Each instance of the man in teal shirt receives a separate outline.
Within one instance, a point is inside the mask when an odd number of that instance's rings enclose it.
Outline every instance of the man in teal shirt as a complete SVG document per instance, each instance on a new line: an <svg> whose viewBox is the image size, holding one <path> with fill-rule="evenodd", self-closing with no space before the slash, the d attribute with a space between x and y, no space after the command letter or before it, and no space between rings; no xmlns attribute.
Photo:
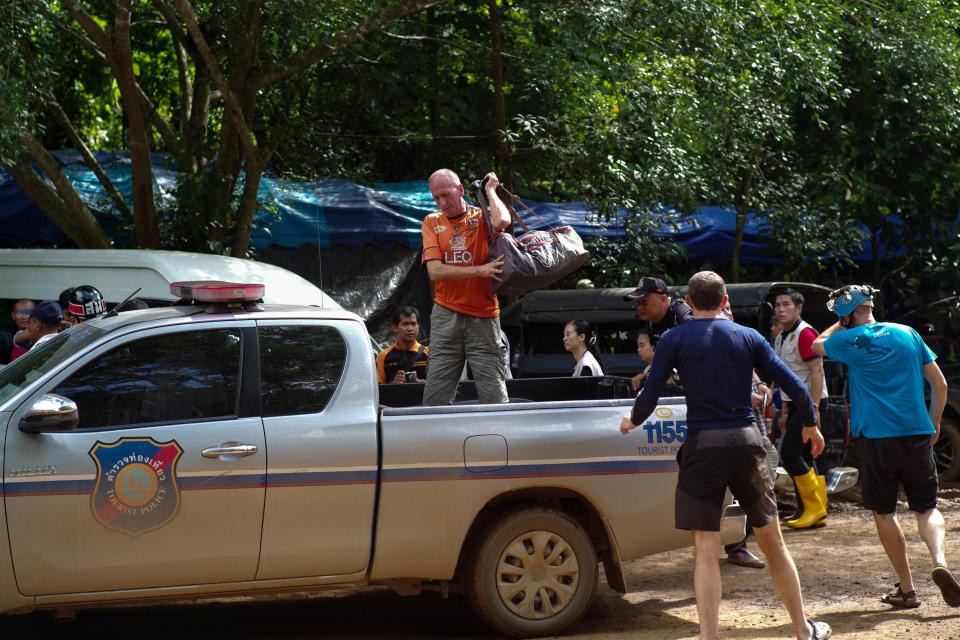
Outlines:
<svg viewBox="0 0 960 640"><path fill-rule="evenodd" d="M903 485L910 510L916 514L920 536L927 546L935 565L931 575L949 606L960 607L960 585L947 566L944 547L945 523L937 507L938 481L932 447L939 435L942 413L946 402L947 384L933 353L912 328L899 324L876 321L873 316L873 288L853 284L833 292L826 306L841 318L814 341L813 351L844 363L848 366L851 403L851 433L860 443L864 508L872 510L881 542L899 578L899 583L880 600L897 607L914 608L919 605L906 552L905 538L895 514L899 486ZM924 406L924 378L932 390L929 408Z"/></svg>

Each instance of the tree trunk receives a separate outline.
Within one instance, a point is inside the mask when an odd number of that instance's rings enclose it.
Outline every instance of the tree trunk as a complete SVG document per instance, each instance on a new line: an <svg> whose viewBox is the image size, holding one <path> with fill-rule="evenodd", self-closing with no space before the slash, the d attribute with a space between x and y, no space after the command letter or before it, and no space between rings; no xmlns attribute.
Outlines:
<svg viewBox="0 0 960 640"><path fill-rule="evenodd" d="M741 264L740 259L744 233L752 192L753 183L756 177L761 152L763 148L762 142L758 142L753 154L750 165L745 168L738 185L734 200L736 215L736 221L735 242L731 259L731 282L737 284L740 280L740 274Z"/></svg>
<svg viewBox="0 0 960 640"><path fill-rule="evenodd" d="M440 132L440 113L441 109L440 102L439 72L440 56L439 30L436 24L436 11L431 8L426 11L427 35L431 38L426 45L428 50L430 63L428 67L428 82L431 89L428 99L429 116L431 140L431 157L442 164L447 163L441 153L443 146L438 139Z"/></svg>
<svg viewBox="0 0 960 640"><path fill-rule="evenodd" d="M66 113L58 102L51 101L50 106L56 118L60 121L72 143L76 146L84 159L85 163L94 173L122 216L128 220L132 219L133 215L123 198L113 183L105 173L88 147L75 129Z"/></svg>
<svg viewBox="0 0 960 640"><path fill-rule="evenodd" d="M502 174L501 180L509 189L513 188L509 149L504 136L507 128L505 102L502 57L501 53L502 43L502 14L497 0L487 0L490 13L493 83L494 87L495 127L497 138L497 161L498 167Z"/></svg>
<svg viewBox="0 0 960 640"><path fill-rule="evenodd" d="M261 182L262 173L264 165L258 162L252 163L248 161L245 168L244 187L237 211L237 222L231 248L231 256L236 257L245 257L250 245L251 230L253 218L257 208L257 197Z"/></svg>
<svg viewBox="0 0 960 640"><path fill-rule="evenodd" d="M129 146L131 154L131 173L132 195L137 244L141 248L158 248L160 244L159 231L153 195L152 166L150 154L149 125L139 93L134 74L130 36L131 19L130 0L120 2L116 12L112 51L108 54L117 82L129 129Z"/></svg>
<svg viewBox="0 0 960 640"><path fill-rule="evenodd" d="M736 220L735 241L733 251L731 258L731 283L740 283L740 258L747 216L747 211L739 206L736 209Z"/></svg>
<svg viewBox="0 0 960 640"><path fill-rule="evenodd" d="M111 243L103 233L99 224L77 195L72 185L59 168L55 159L44 150L38 140L23 140L29 143L28 147L35 151L39 149L46 156L40 164L53 182L57 190L52 189L35 171L27 154L20 154L15 163L6 166L6 168L26 194L41 208L48 217L56 223L79 248L100 249L111 249Z"/></svg>
<svg viewBox="0 0 960 640"><path fill-rule="evenodd" d="M193 97L191 101L191 110L188 120L184 126L183 146L189 158L190 172L204 171L207 161L206 148L208 129L210 98L210 86L209 75L204 64L197 64L193 84Z"/></svg>

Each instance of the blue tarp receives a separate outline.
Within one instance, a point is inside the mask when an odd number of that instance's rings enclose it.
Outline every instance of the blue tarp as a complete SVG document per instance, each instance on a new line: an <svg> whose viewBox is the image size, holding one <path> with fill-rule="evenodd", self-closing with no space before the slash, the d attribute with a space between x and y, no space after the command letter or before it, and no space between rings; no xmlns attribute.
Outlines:
<svg viewBox="0 0 960 640"><path fill-rule="evenodd" d="M358 247L367 243L383 246L399 244L418 249L421 241L420 227L423 217L436 209L425 181L380 184L369 187L338 179L298 182L263 177L259 197L264 206L257 214L251 240L256 250L272 246L295 248L305 245ZM693 263L730 261L735 239L735 214L731 208L705 205L674 225L663 225L656 235L659 239L680 243ZM0 170L0 243L16 246L65 243L67 239L6 173ZM600 220L586 203L527 203L537 215L523 215L530 228L570 225L585 239L596 237L616 238L622 234L626 211L620 211L614 220ZM94 211L112 211L112 206L94 174L84 166L77 151L64 151L55 153L86 204ZM741 263L774 264L781 260L768 249L769 232L763 220L751 215L747 221L741 253ZM164 156L154 154L154 193L161 207L170 205L175 196L177 173ZM97 153L98 160L120 192L128 199L131 187L129 153ZM855 259L870 260L869 247L865 247ZM101 221L109 228L117 221L101 215Z"/></svg>

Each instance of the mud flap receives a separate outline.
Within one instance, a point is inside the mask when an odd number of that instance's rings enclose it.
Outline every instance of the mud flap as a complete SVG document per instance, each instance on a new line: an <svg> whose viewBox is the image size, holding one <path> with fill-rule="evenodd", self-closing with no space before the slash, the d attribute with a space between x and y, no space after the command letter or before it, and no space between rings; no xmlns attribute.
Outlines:
<svg viewBox="0 0 960 640"><path fill-rule="evenodd" d="M606 581L609 587L615 591L622 594L627 594L627 589L621 564L613 559L610 553L606 553L603 557L602 562L604 569L604 573Z"/></svg>

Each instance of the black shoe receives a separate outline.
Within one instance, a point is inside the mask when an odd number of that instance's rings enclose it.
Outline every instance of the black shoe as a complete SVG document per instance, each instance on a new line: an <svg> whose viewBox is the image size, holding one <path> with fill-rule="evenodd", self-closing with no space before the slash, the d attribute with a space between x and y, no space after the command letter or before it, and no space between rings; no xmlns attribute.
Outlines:
<svg viewBox="0 0 960 640"><path fill-rule="evenodd" d="M728 562L750 568L754 568L761 569L766 567L765 562L755 555L749 549L744 546L730 552L727 556Z"/></svg>

